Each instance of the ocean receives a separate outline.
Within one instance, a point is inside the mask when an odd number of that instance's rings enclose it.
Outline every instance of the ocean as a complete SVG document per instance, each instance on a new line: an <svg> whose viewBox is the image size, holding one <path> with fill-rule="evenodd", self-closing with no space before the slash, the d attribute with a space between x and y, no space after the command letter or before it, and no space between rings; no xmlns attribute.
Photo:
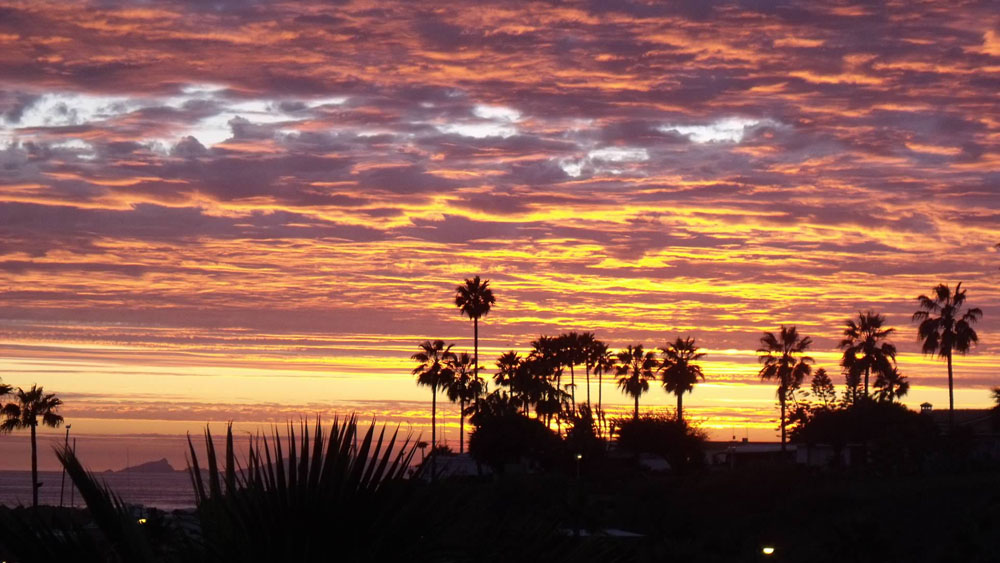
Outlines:
<svg viewBox="0 0 1000 563"><path fill-rule="evenodd" d="M166 510L193 508L196 503L189 476L186 472L176 472L148 473L122 472L116 473L98 473L97 478L107 483L115 493L126 502ZM0 505L11 507L19 505L31 506L31 471L0 471ZM43 484L39 490L39 504L58 506L60 502L60 485L63 472L55 471L39 471L39 481ZM62 502L66 506L74 505L80 507L84 505L79 493L72 490L72 483L67 476Z"/></svg>

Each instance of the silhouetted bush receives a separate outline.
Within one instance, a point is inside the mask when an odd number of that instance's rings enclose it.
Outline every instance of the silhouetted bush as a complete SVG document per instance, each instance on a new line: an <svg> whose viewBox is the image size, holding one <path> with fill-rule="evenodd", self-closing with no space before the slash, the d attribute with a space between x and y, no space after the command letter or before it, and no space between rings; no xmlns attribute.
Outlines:
<svg viewBox="0 0 1000 563"><path fill-rule="evenodd" d="M637 454L644 453L658 455L667 460L673 470L677 472L684 472L690 469L704 464L704 445L707 437L704 432L690 425L684 419L680 420L664 415L647 415L636 419L630 418L614 422L620 428L618 435L618 447Z"/></svg>
<svg viewBox="0 0 1000 563"><path fill-rule="evenodd" d="M579 406L577 415L569 419L569 426L566 433L565 441L567 449L573 454L581 454L589 460L603 458L606 450L606 442L598 436L597 425L591 410L587 405L583 404Z"/></svg>
<svg viewBox="0 0 1000 563"><path fill-rule="evenodd" d="M851 464L868 463L895 470L920 468L927 462L935 449L937 430L931 418L910 410L900 404L862 400L846 408L815 410L804 417L802 423L793 430L791 442L808 444L828 444L839 450L850 445L861 445L865 454L864 459L854 459Z"/></svg>
<svg viewBox="0 0 1000 563"><path fill-rule="evenodd" d="M501 414L483 413L473 419L475 427L469 438L469 452L477 462L487 465L498 473L502 473L506 464L518 463L522 461L535 462L544 467L551 467L564 450L562 442L558 436L540 421L520 414L506 412Z"/></svg>

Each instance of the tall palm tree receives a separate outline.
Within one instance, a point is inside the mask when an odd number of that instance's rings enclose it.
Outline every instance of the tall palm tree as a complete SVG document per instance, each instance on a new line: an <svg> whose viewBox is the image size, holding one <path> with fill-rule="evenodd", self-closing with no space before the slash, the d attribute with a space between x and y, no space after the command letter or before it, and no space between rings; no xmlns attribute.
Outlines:
<svg viewBox="0 0 1000 563"><path fill-rule="evenodd" d="M699 378L704 380L704 375L700 366L694 363L704 357L706 353L699 353L694 339L689 337L684 339L678 337L675 341L660 349L663 360L659 368L662 375L662 382L666 392L675 394L677 398L677 421L683 421L682 399L685 392L692 392Z"/></svg>
<svg viewBox="0 0 1000 563"><path fill-rule="evenodd" d="M448 399L453 402L459 402L460 408L460 434L459 453L464 453L464 421L466 414L466 406L480 397L485 392L485 385L482 379L475 375L473 367L473 360L468 353L464 352L454 357L449 364L453 376L445 382L445 389Z"/></svg>
<svg viewBox="0 0 1000 563"><path fill-rule="evenodd" d="M843 353L841 364L856 381L863 372L863 396L867 398L869 394L869 375L874 372L877 376L889 374L895 365L896 347L885 340L895 332L895 328L884 328L886 317L871 311L864 313L859 312L857 320L849 319L843 332L844 339L838 344Z"/></svg>
<svg viewBox="0 0 1000 563"><path fill-rule="evenodd" d="M583 335L576 332L569 332L557 337L558 350L560 363L564 366L569 367L571 375L571 381L569 386L571 390L571 407L574 413L576 412L575 393L576 386L575 381L575 365L582 364L586 362L586 352Z"/></svg>
<svg viewBox="0 0 1000 563"><path fill-rule="evenodd" d="M617 357L609 348L607 344L597 339L592 350L592 355L594 368L594 372L598 377L598 411L603 413L602 406L602 378L603 374L610 374L616 367Z"/></svg>
<svg viewBox="0 0 1000 563"><path fill-rule="evenodd" d="M811 371L812 358L803 354L811 346L811 337L799 335L795 326L787 327L782 325L778 336L767 331L760 339L761 346L757 351L762 367L758 374L762 380L778 380L777 396L779 400L781 412L780 426L781 430L781 450L786 451L786 403L805 378Z"/></svg>
<svg viewBox="0 0 1000 563"><path fill-rule="evenodd" d="M966 299L966 292L960 288L962 284L958 283L953 293L946 284L939 284L934 290L934 298L921 295L917 298L920 309L912 315L912 320L918 323L918 337L922 342L922 349L925 354L937 353L938 357L947 358L949 393L949 425L953 427L954 419L953 375L953 352L965 355L978 340L978 336L972 327L982 316L982 310L978 308L970 308L963 312L962 309Z"/></svg>
<svg viewBox="0 0 1000 563"><path fill-rule="evenodd" d="M19 387L14 394L15 401L5 404L0 411L3 419L0 423L0 433L8 433L14 430L26 428L30 428L31 454L32 494L33 507L38 505L38 479L36 429L39 423L54 428L62 424L64 418L55 411L63 402L53 394L45 394L42 387L34 385L27 391Z"/></svg>
<svg viewBox="0 0 1000 563"><path fill-rule="evenodd" d="M432 454L436 445L436 395L438 388L446 386L454 376L451 365L455 358L455 354L450 351L453 344L446 345L442 339L433 341L426 341L420 344L420 351L412 355L411 359L416 361L420 364L412 370L412 374L417 376L418 385L432 387L432 433L431 448Z"/></svg>
<svg viewBox="0 0 1000 563"><path fill-rule="evenodd" d="M586 381L586 399L587 407L591 409L591 401L590 376L595 366L596 357L595 356L595 348L598 342L593 332L585 332L580 334L579 341L583 363L585 367Z"/></svg>
<svg viewBox="0 0 1000 563"><path fill-rule="evenodd" d="M888 374L879 374L874 384L876 390L875 395L877 400L891 403L896 399L901 398L907 394L909 389L910 384L906 377L902 375L896 367L893 367Z"/></svg>
<svg viewBox="0 0 1000 563"><path fill-rule="evenodd" d="M478 320L482 317L487 315L495 303L495 298L492 291L489 287L489 280L481 281L478 275L471 279L465 279L465 283L456 287L455 302L456 306L460 308L461 313L474 321L474 349L473 362L475 375L478 376L479 365L478 360Z"/></svg>
<svg viewBox="0 0 1000 563"><path fill-rule="evenodd" d="M617 365L618 386L624 393L634 399L634 419L638 419L639 397L649 390L649 380L654 377L653 370L657 364L654 352L645 352L641 343L627 346L625 350L620 351L617 355L618 367Z"/></svg>

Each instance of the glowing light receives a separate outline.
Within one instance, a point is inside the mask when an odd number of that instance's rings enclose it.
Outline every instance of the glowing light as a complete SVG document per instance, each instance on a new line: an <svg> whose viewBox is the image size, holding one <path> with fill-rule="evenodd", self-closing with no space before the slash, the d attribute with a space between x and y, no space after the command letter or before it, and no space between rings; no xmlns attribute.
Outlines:
<svg viewBox="0 0 1000 563"><path fill-rule="evenodd" d="M762 553L765 555L769 556L774 554L775 550L775 548L770 546L766 546L762 548Z"/></svg>

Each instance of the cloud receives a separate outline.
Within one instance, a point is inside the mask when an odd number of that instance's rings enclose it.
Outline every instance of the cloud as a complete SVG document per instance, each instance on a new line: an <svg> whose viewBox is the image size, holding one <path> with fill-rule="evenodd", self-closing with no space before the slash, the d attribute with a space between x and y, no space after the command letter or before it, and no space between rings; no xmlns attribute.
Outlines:
<svg viewBox="0 0 1000 563"><path fill-rule="evenodd" d="M309 376L404 377L413 342L437 335L464 344L470 331L447 301L456 281L478 272L495 281L499 300L483 338L489 354L568 327L597 331L616 342L660 341L664 334L695 333L710 346L749 350L750 378L756 337L782 323L799 324L832 354L844 316L858 308L891 311L904 333L913 297L944 281L964 280L986 313L972 371L978 379L1000 366L995 253L985 251L1000 241L995 104L996 31L986 4L929 2L909 7L905 19L886 11L800 2L672 3L494 4L486 11L461 2L444 10L417 4L165 2L139 7L52 2L3 8L0 14L0 198L1 336L29 346L74 342L87 352L59 351L83 362L129 353L130 361L172 361L179 365L309 361ZM357 358L349 343L329 350L322 341L254 335L308 332L349 340L363 328L381 357ZM929 361L908 367L915 377L939 378L940 366ZM710 365L737 378L739 369L712 358ZM146 345L167 348L154 358L135 351ZM912 353L917 343L907 336L899 345Z"/></svg>

